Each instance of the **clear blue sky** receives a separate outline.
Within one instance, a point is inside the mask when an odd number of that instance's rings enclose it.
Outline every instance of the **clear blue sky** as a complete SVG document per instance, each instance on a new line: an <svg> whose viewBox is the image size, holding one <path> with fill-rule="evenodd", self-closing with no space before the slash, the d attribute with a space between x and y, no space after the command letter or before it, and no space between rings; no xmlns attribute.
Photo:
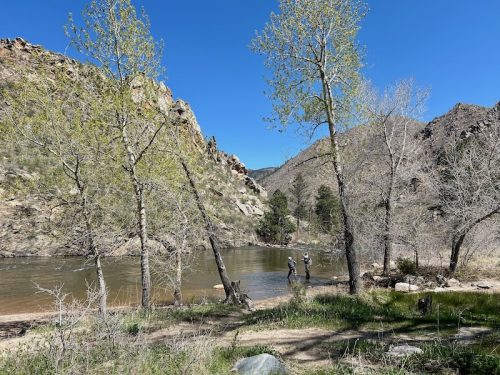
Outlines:
<svg viewBox="0 0 500 375"><path fill-rule="evenodd" d="M132 0L137 6L144 6L151 19L153 35L165 41L164 63L166 67L167 85L172 88L175 97L184 99L191 104L206 136L215 135L221 148L228 152L237 154L251 169L278 165L307 146L308 140L297 134L293 128L284 133L269 129L261 117L270 114L270 106L263 95L265 71L260 57L253 54L247 47L256 30L261 29L278 2L271 0L187 0L179 1L157 0ZM430 87L432 91L425 120L443 114L458 102L491 106L500 100L500 0L422 0L416 1L394 0L368 0L370 11L362 25L359 42L366 47L364 74L381 88L397 79L413 76L420 85ZM51 0L3 0L2 5L3 16L0 25L0 38L21 36L33 43L40 44L49 49L65 53L68 43L63 31L69 11L79 15L85 1ZM74 51L67 50L68 55L74 55Z"/></svg>

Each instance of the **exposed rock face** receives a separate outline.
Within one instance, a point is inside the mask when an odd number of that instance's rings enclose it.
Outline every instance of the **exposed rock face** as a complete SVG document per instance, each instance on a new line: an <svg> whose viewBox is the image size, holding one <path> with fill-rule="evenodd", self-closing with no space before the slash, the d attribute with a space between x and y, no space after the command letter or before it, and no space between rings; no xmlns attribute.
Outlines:
<svg viewBox="0 0 500 375"><path fill-rule="evenodd" d="M157 106L162 114L170 119L174 125L179 127L181 134L189 140L193 151L206 158L206 162L198 184L214 223L222 247L242 246L257 242L255 227L264 210L263 200L267 195L265 189L248 176L246 167L237 157L218 150L215 143L206 142L192 109L186 101L174 99L171 91L163 82L153 83L155 95L153 102L145 102L147 96L144 92L147 83L144 77L136 76L129 81L133 100L144 105ZM58 212L50 209L53 204L48 197L25 194L14 189L15 184L23 186L29 183L36 184L39 177L26 165L16 165L17 161L12 159L12 155L2 155L0 143L0 256L53 255L81 255L81 249L62 240L56 230L47 228L46 222ZM94 67L82 64L63 55L47 51L40 46L33 45L20 38L0 40L0 92L5 89L9 90L15 82L23 77L37 74L37 69L41 66L61 69L71 77L77 76L84 79L92 74L101 74ZM108 251L110 255L136 255L138 250L137 238L118 238L118 244ZM207 247L207 241L201 237L198 242L192 244L192 249ZM0 109L5 105L0 94ZM151 241L153 248L156 241Z"/></svg>
<svg viewBox="0 0 500 375"><path fill-rule="evenodd" d="M427 146L425 152L431 153L432 157L435 158L436 163L440 164L440 158L446 146L447 142L454 138L461 139L467 138L479 132L483 129L493 125L499 126L500 120L500 102L492 108L487 108L475 105L458 103L447 113L436 118L426 125L424 129L421 131L421 135Z"/></svg>
<svg viewBox="0 0 500 375"><path fill-rule="evenodd" d="M267 198L267 192L262 186L257 183L255 179L248 175L248 171L246 167L239 159L236 155L229 155L222 151L218 150L215 137L211 137L207 144L206 150L208 157L229 170L234 177L244 181L245 186L257 194L262 198Z"/></svg>

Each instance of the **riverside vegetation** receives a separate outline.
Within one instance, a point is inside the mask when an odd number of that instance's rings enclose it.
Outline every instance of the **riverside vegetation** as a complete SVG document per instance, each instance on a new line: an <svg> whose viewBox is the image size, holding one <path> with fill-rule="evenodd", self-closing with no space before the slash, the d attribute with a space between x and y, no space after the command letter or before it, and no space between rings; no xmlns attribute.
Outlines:
<svg viewBox="0 0 500 375"><path fill-rule="evenodd" d="M29 335L38 344L21 346L3 357L0 362L0 373L110 373L229 374L234 363L239 358L268 352L281 358L293 374L349 374L353 373L384 374L434 373L439 374L500 374L498 297L483 293L450 293L434 294L434 312L423 315L414 308L422 294L403 295L398 293L375 291L355 298L344 294L320 294L308 299L299 285L292 300L270 307L262 307L253 313L241 312L237 307L212 303L181 309L158 308L147 314L140 311L128 313L113 312L104 320L98 319L92 314L81 318L77 326L72 327L69 318L64 318L61 324L40 326ZM387 354L391 347L405 342L418 346L423 352L412 356L394 357Z"/></svg>
<svg viewBox="0 0 500 375"><path fill-rule="evenodd" d="M237 359L267 352L281 359L291 374L383 373L500 374L500 301L496 293L450 291L443 294L441 286L477 281L489 271L498 273L500 194L500 103L491 109L460 105L426 125L419 122L429 92L410 79L401 80L379 94L361 75L362 60L356 38L367 7L358 0L279 1L279 9L251 43L252 50L263 55L270 72L270 97L275 113L271 120L282 125L298 124L311 136L321 126L328 127L328 136L277 169L269 169L256 182L236 156L218 150L215 138L206 141L188 104L176 99L162 81L162 44L151 37L146 13L138 13L130 0L90 0L83 12L83 26L77 25L71 16L65 30L73 46L90 60L85 65L22 40L0 40L0 140L1 147L0 211L2 215L0 254L4 256L76 254L90 258L95 270L97 285L89 285L86 301L76 301L62 285L51 290L38 285L38 291L52 296L56 315L27 321L5 320L4 331L20 330L0 342L0 373L46 374L109 373L230 374ZM254 303L229 276L219 249L261 241L282 245L295 242L319 242L324 247L341 248L349 275L310 289L293 282L293 297ZM140 255L141 285L141 309L109 309L102 257L116 255ZM182 282L187 260L203 248L210 249L226 296L222 302L183 307ZM172 291L175 307L157 307L151 303L151 269L158 273ZM488 263L469 280L470 261L476 259ZM403 294L385 289L402 284L405 290L426 289L418 293ZM414 351L397 356L390 352L402 344ZM361 272L374 259L383 259L383 265L372 264L372 272Z"/></svg>

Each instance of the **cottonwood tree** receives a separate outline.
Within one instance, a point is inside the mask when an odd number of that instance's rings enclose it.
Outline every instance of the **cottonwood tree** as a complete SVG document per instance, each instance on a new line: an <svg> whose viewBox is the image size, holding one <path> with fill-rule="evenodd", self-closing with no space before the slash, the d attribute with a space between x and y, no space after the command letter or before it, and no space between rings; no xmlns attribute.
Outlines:
<svg viewBox="0 0 500 375"><path fill-rule="evenodd" d="M220 250L219 239L217 238L215 226L208 212L202 195L199 188L194 167L203 167L203 164L199 157L204 156L193 152L189 152L190 148L194 144L189 145L185 138L180 134L178 126L168 128L173 147L170 152L176 159L182 170L199 213L202 219L204 228L208 237L209 242L213 252L216 265L225 293L225 303L241 304L246 305L249 309L253 309L253 303L250 297L240 291L240 283L231 281L224 263Z"/></svg>
<svg viewBox="0 0 500 375"><path fill-rule="evenodd" d="M162 195L164 204L159 205L157 209L158 213L162 216L168 215L171 216L157 221L159 225L165 226L159 231L168 235L166 237L154 238L164 248L152 257L153 271L165 285L173 290L174 304L176 307L182 305L182 289L183 273L189 266L189 245L194 239L199 238L200 234L198 230L194 203L190 194L188 186L181 185L178 190L170 188L166 191L160 188L157 190Z"/></svg>
<svg viewBox="0 0 500 375"><path fill-rule="evenodd" d="M295 207L293 213L296 218L297 234L299 233L300 227L300 220L306 218L308 213L307 201L309 197L307 190L308 186L301 172L299 172L295 177L292 183L292 186L289 190L292 196Z"/></svg>
<svg viewBox="0 0 500 375"><path fill-rule="evenodd" d="M106 316L107 298L106 284L101 263L102 247L99 233L103 224L103 211L98 199L106 189L106 180L103 176L108 173L106 151L110 138L106 131L105 118L100 110L99 87L94 80L81 77L80 72L92 72L91 68L81 67L70 72L56 68L55 72L45 71L43 67L38 70L37 74L17 82L15 89L7 98L8 106L4 112L14 131L21 136L19 139L43 150L59 164L59 168L70 185L56 179L51 180L49 188L53 192L59 192L55 198L60 202L60 206L67 208L65 214L69 214L68 210L73 210L74 216L70 221L72 232L81 231L79 242L93 259L99 288L99 312L102 317Z"/></svg>
<svg viewBox="0 0 500 375"><path fill-rule="evenodd" d="M328 126L330 144L329 149L334 174L337 180L343 224L344 243L349 275L350 292L354 294L360 291L359 265L356 250L356 241L353 218L350 210L349 191L344 172L344 163L338 139L339 127L348 120L351 110L352 98L356 95L361 64L355 39L366 10L365 4L357 0L280 0L278 13L272 13L268 22L261 33L252 42L252 49L266 56L266 66L271 69L273 76L269 81L272 91L270 96L277 120L284 125L295 122L309 125L312 132L322 125Z"/></svg>
<svg viewBox="0 0 500 375"><path fill-rule="evenodd" d="M412 177L414 159L418 156L419 146L418 140L415 136L417 123L424 111L426 100L428 96L428 91L417 87L412 79L402 80L387 88L382 94L378 94L374 89L367 86L366 94L363 99L367 122L372 129L372 142L376 148L375 152L370 154L371 162L377 164L377 177L373 176L370 184L376 187L381 201L379 205L383 207L383 240L384 254L383 273L386 277L389 273L395 232L395 215L394 210L395 198L402 190L400 185L408 185Z"/></svg>
<svg viewBox="0 0 500 375"><path fill-rule="evenodd" d="M120 160L133 190L135 202L135 210L137 221L137 234L140 240L142 297L141 301L143 309L149 309L150 305L151 282L149 264L147 213L146 190L147 180L144 171L148 152L157 139L166 123L154 108L157 98L154 81L162 72L160 62L162 45L154 41L149 30L149 21L145 13L137 15L136 10L129 0L91 0L82 13L84 27L76 26L71 16L67 32L74 46L82 53L86 54L92 62L96 64L107 79L107 88L106 95L102 97L102 101L114 115L113 122L109 125L122 146L116 152L116 160Z"/></svg>
<svg viewBox="0 0 500 375"><path fill-rule="evenodd" d="M452 139L446 150L443 160L443 169L440 175L440 188L442 209L451 223L451 252L449 270L454 273L457 267L461 249L467 235L473 230L488 220L492 220L500 214L500 117L498 113L475 134L466 131Z"/></svg>

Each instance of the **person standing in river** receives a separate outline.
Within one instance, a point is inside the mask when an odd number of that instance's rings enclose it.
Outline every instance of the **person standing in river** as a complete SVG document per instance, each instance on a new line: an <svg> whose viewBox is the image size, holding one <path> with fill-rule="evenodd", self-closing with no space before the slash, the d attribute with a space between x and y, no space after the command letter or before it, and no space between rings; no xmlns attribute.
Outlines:
<svg viewBox="0 0 500 375"><path fill-rule="evenodd" d="M310 266L312 265L312 261L310 255L309 257L308 253L305 253L302 259L302 260L304 263L306 277L306 281L310 279Z"/></svg>
<svg viewBox="0 0 500 375"><path fill-rule="evenodd" d="M297 275L296 268L296 264L295 259L294 261L292 257L288 257L288 265L289 271L288 276L288 280L290 280L290 276L293 274L295 276Z"/></svg>

